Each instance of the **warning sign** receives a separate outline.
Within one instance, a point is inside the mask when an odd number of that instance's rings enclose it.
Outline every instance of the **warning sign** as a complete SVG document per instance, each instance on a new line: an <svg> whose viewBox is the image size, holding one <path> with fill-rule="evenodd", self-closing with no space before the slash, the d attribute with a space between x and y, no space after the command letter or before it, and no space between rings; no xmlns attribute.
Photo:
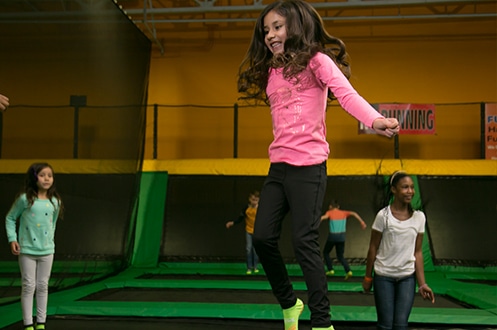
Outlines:
<svg viewBox="0 0 497 330"><path fill-rule="evenodd" d="M488 159L497 160L497 103L486 103L485 106L485 158Z"/></svg>
<svg viewBox="0 0 497 330"><path fill-rule="evenodd" d="M408 135L406 134L435 134L435 104L373 104L373 106L382 116L389 118L397 118L400 125L400 134ZM359 123L359 134L370 134L375 132L361 123Z"/></svg>

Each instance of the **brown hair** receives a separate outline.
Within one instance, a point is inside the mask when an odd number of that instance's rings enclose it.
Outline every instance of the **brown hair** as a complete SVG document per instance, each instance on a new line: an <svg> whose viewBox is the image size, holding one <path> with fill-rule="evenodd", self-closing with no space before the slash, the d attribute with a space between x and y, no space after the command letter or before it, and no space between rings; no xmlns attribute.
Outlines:
<svg viewBox="0 0 497 330"><path fill-rule="evenodd" d="M35 200L38 196L38 175L42 170L49 167L54 175L53 167L47 163L33 163L28 169L26 174L24 187L22 193L26 193L26 197L29 206L32 206ZM55 182L55 177L52 185L47 191L47 196L49 200L54 206L55 209L59 209L59 218L63 218L63 211L64 209L61 197L60 196L56 189ZM53 201L54 197L57 201L57 205L55 205Z"/></svg>
<svg viewBox="0 0 497 330"><path fill-rule="evenodd" d="M332 36L325 30L323 21L319 14L309 3L299 0L280 0L266 6L257 19L252 38L249 48L239 68L238 91L244 95L239 99L246 100L261 100L268 104L267 96L265 92L268 82L269 70L272 66L282 68L285 79L294 78L307 67L310 60L317 52L321 52L329 56L337 65L346 77L350 78L350 68L345 45L340 39ZM265 44L264 17L273 10L286 19L287 38L284 47L284 53L274 56ZM329 91L329 99L336 99ZM331 45L327 49L326 45Z"/></svg>

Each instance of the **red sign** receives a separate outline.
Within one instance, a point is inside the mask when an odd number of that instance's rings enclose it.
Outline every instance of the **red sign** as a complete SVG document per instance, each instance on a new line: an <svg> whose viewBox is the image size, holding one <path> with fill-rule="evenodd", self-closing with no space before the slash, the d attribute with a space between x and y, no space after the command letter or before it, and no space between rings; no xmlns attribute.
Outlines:
<svg viewBox="0 0 497 330"><path fill-rule="evenodd" d="M435 134L435 104L374 104L373 107L382 115L387 118L397 118L400 125L400 130L399 134ZM359 123L359 134L370 134L375 132L361 123Z"/></svg>
<svg viewBox="0 0 497 330"><path fill-rule="evenodd" d="M485 159L497 160L497 103L486 103L485 106Z"/></svg>

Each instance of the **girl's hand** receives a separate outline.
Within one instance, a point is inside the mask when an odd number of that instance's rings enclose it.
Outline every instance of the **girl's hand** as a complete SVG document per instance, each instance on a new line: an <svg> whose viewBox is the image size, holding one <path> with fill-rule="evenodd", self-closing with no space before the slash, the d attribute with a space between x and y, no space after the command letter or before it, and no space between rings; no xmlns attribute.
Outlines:
<svg viewBox="0 0 497 330"><path fill-rule="evenodd" d="M12 254L15 255L19 255L20 253L20 246L17 241L14 241L10 243L11 249Z"/></svg>
<svg viewBox="0 0 497 330"><path fill-rule="evenodd" d="M365 277L363 280L362 285L363 289L365 293L369 293L371 291L372 285L372 278Z"/></svg>
<svg viewBox="0 0 497 330"><path fill-rule="evenodd" d="M435 297L433 292L431 288L430 289L426 283L421 286L420 286L418 290L422 297L426 300L426 299L431 301L433 304L435 301Z"/></svg>
<svg viewBox="0 0 497 330"><path fill-rule="evenodd" d="M398 134L400 129L398 120L395 118L378 118L373 121L372 129L373 128L376 133L377 134L385 136L390 138L397 134Z"/></svg>
<svg viewBox="0 0 497 330"><path fill-rule="evenodd" d="M7 109L9 105L9 99L5 96L1 94L0 95L0 111L3 111Z"/></svg>

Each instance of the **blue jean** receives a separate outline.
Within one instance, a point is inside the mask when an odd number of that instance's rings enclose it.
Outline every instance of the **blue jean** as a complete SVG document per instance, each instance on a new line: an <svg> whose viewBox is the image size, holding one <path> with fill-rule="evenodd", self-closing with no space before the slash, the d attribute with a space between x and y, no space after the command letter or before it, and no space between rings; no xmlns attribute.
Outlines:
<svg viewBox="0 0 497 330"><path fill-rule="evenodd" d="M258 257L256 252L253 246L252 239L252 234L246 232L246 245L247 265L247 269L251 270L255 270L257 268L258 264Z"/></svg>
<svg viewBox="0 0 497 330"><path fill-rule="evenodd" d="M275 296L283 309L293 307L297 299L282 256L278 244L282 228L282 223L287 213L291 212L292 241L296 258L302 270L307 287L308 299L308 305L311 312L311 326L327 328L331 325L330 306L328 298L327 278L323 270L324 266L319 247L319 233L320 219L327 181L326 162L318 165L310 166L294 166L283 163L272 163L267 177L262 188L256 218L253 239L254 245Z"/></svg>
<svg viewBox="0 0 497 330"><path fill-rule="evenodd" d="M374 288L374 295L378 321L377 326L378 329L390 329L401 330L408 329L408 319L413 305L415 292L415 278L414 274L401 278L395 278L383 276L375 274L373 282Z"/></svg>

